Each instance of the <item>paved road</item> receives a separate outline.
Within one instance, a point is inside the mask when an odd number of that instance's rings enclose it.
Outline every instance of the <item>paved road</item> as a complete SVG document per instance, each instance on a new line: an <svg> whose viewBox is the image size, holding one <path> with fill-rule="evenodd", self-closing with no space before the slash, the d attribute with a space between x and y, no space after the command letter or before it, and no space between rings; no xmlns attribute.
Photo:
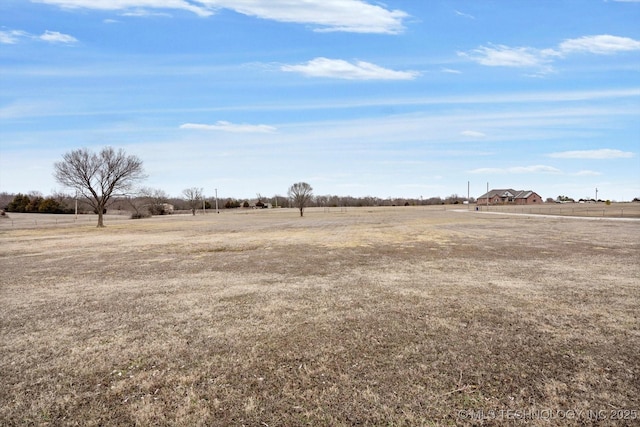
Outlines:
<svg viewBox="0 0 640 427"><path fill-rule="evenodd" d="M640 218L631 218L609 217L596 217L576 216L558 215L542 214L520 213L498 212L494 212L480 211L470 210L458 209L452 211L456 212L467 213L482 214L505 215L516 216L539 217L554 218L577 219L587 220L602 221L617 221L636 222L640 222Z"/></svg>

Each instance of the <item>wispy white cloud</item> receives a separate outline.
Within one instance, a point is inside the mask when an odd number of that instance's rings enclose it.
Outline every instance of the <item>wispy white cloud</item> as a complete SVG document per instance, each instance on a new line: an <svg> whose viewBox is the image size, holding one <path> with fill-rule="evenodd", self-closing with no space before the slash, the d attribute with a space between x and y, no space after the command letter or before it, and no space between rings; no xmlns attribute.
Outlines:
<svg viewBox="0 0 640 427"><path fill-rule="evenodd" d="M459 16L474 20L477 19L473 15L459 11L460 10L455 10L454 13Z"/></svg>
<svg viewBox="0 0 640 427"><path fill-rule="evenodd" d="M214 124L206 124L186 123L181 125L180 129L212 131L220 131L236 133L272 133L277 131L276 127L260 124L261 125L243 124L236 124L226 121L219 121Z"/></svg>
<svg viewBox="0 0 640 427"><path fill-rule="evenodd" d="M46 30L39 38L41 40L52 43L59 43L68 44L75 43L78 41L75 37L65 34L59 32Z"/></svg>
<svg viewBox="0 0 640 427"><path fill-rule="evenodd" d="M603 174L600 172L589 170L583 170L572 174L570 175L577 176L600 176Z"/></svg>
<svg viewBox="0 0 640 427"><path fill-rule="evenodd" d="M640 50L640 41L629 38L609 35L597 35L595 36L586 36L578 38L565 40L559 46L559 50L563 53L567 54L577 52L584 52L603 55L614 54L619 52Z"/></svg>
<svg viewBox="0 0 640 427"><path fill-rule="evenodd" d="M172 15L168 13L164 12L157 12L146 9L132 9L122 13L122 16L133 17L171 17Z"/></svg>
<svg viewBox="0 0 640 427"><path fill-rule="evenodd" d="M181 0L31 0L34 2L55 5L67 9L88 9L108 11L126 11L145 9L179 9L189 11L204 17L212 15L213 11L206 7L196 5L190 2Z"/></svg>
<svg viewBox="0 0 640 427"><path fill-rule="evenodd" d="M232 9L239 13L277 21L309 24L315 26L315 31L338 31L364 33L381 33L394 34L401 33L404 29L403 20L408 18L408 13L398 10L388 10L380 4L375 5L363 0L310 0L293 2L289 0L271 0L267 2L263 0L245 0L241 2L234 0L202 0L205 4Z"/></svg>
<svg viewBox="0 0 640 427"><path fill-rule="evenodd" d="M372 4L363 0L341 0L337 1L317 0L296 1L284 0L196 0L192 1L174 0L31 0L37 2L51 4L70 9L79 8L118 11L129 13L152 9L171 9L186 10L204 17L210 16L220 9L227 9L249 16L281 22L307 24L313 26L315 31L341 31L345 32L397 34L404 30L403 22L409 15L401 10L390 10L380 5Z"/></svg>
<svg viewBox="0 0 640 427"><path fill-rule="evenodd" d="M640 41L629 38L610 35L595 35L565 40L556 47L541 49L530 47L512 47L504 45L494 45L482 46L466 52L458 52L458 56L469 59L482 65L507 67L530 68L546 73L553 71L551 63L572 53L589 53L599 55L606 55L615 54L620 52L640 50Z"/></svg>
<svg viewBox="0 0 640 427"><path fill-rule="evenodd" d="M554 70L550 64L552 61L551 56L555 55L552 51L546 50L544 51L529 47L511 47L504 45L491 45L489 46L481 46L468 52L458 52L458 56L469 59L482 65L494 67L510 67L536 69L538 73L548 74Z"/></svg>
<svg viewBox="0 0 640 427"><path fill-rule="evenodd" d="M442 67L441 72L451 74L461 74L463 73L459 70L447 68L443 68Z"/></svg>
<svg viewBox="0 0 640 427"><path fill-rule="evenodd" d="M463 136L475 138L482 138L486 137L486 134L483 133L478 131L468 130L466 130L459 133Z"/></svg>
<svg viewBox="0 0 640 427"><path fill-rule="evenodd" d="M21 30L7 30L3 31L0 31L0 44L16 44L26 40L37 40L52 43L57 43L70 44L75 43L78 41L75 37L55 31L45 31L41 36L37 36Z"/></svg>
<svg viewBox="0 0 640 427"><path fill-rule="evenodd" d="M14 44L18 43L21 39L31 37L28 33L18 30L2 30L0 33L0 43L5 44Z"/></svg>
<svg viewBox="0 0 640 427"><path fill-rule="evenodd" d="M547 156L554 158L575 159L606 159L629 158L634 157L635 154L631 152L627 152L615 149L599 149L595 150L590 150L568 151L551 153Z"/></svg>
<svg viewBox="0 0 640 427"><path fill-rule="evenodd" d="M512 174L535 173L543 173L558 174L562 172L558 169L550 166L544 165L533 165L531 166L518 166L503 168L480 168L469 171L469 173L478 174Z"/></svg>
<svg viewBox="0 0 640 427"><path fill-rule="evenodd" d="M354 80L413 80L420 74L415 71L398 71L387 69L371 63L357 60L354 64L344 60L319 57L309 61L305 64L293 65L285 65L281 67L281 71L292 72L297 72L312 77L323 77Z"/></svg>

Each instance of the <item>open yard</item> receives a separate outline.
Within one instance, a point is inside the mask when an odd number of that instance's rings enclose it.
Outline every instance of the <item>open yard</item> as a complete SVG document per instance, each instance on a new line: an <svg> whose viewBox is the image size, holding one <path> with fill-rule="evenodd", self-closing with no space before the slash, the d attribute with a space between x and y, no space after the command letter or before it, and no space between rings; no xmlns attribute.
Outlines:
<svg viewBox="0 0 640 427"><path fill-rule="evenodd" d="M430 207L308 209L302 219L293 208L131 220L107 215L104 229L96 229L95 217L85 218L11 215L0 220L0 425L221 425L271 426L432 425L639 425L640 411L640 221L593 220L490 214Z"/></svg>

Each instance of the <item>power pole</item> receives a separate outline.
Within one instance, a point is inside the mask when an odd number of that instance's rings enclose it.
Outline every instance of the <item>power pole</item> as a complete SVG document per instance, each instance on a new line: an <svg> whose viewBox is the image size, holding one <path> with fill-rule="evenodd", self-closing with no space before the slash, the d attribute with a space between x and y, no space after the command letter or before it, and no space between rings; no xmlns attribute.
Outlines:
<svg viewBox="0 0 640 427"><path fill-rule="evenodd" d="M488 210L489 202L489 182L487 182L487 193L486 202L487 208Z"/></svg>
<svg viewBox="0 0 640 427"><path fill-rule="evenodd" d="M219 214L218 203L217 187L215 190L215 197L216 209L216 213Z"/></svg>

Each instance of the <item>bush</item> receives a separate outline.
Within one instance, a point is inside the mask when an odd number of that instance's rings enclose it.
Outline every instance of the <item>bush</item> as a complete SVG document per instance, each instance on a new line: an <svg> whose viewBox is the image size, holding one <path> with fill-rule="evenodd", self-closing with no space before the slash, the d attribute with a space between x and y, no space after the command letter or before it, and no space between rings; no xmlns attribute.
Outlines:
<svg viewBox="0 0 640 427"><path fill-rule="evenodd" d="M137 212L131 214L131 219L139 219L150 218L151 216L151 214L147 212Z"/></svg>
<svg viewBox="0 0 640 427"><path fill-rule="evenodd" d="M149 216L156 215L154 216L164 215L167 213L166 212L163 205L152 205L148 207L149 215Z"/></svg>

